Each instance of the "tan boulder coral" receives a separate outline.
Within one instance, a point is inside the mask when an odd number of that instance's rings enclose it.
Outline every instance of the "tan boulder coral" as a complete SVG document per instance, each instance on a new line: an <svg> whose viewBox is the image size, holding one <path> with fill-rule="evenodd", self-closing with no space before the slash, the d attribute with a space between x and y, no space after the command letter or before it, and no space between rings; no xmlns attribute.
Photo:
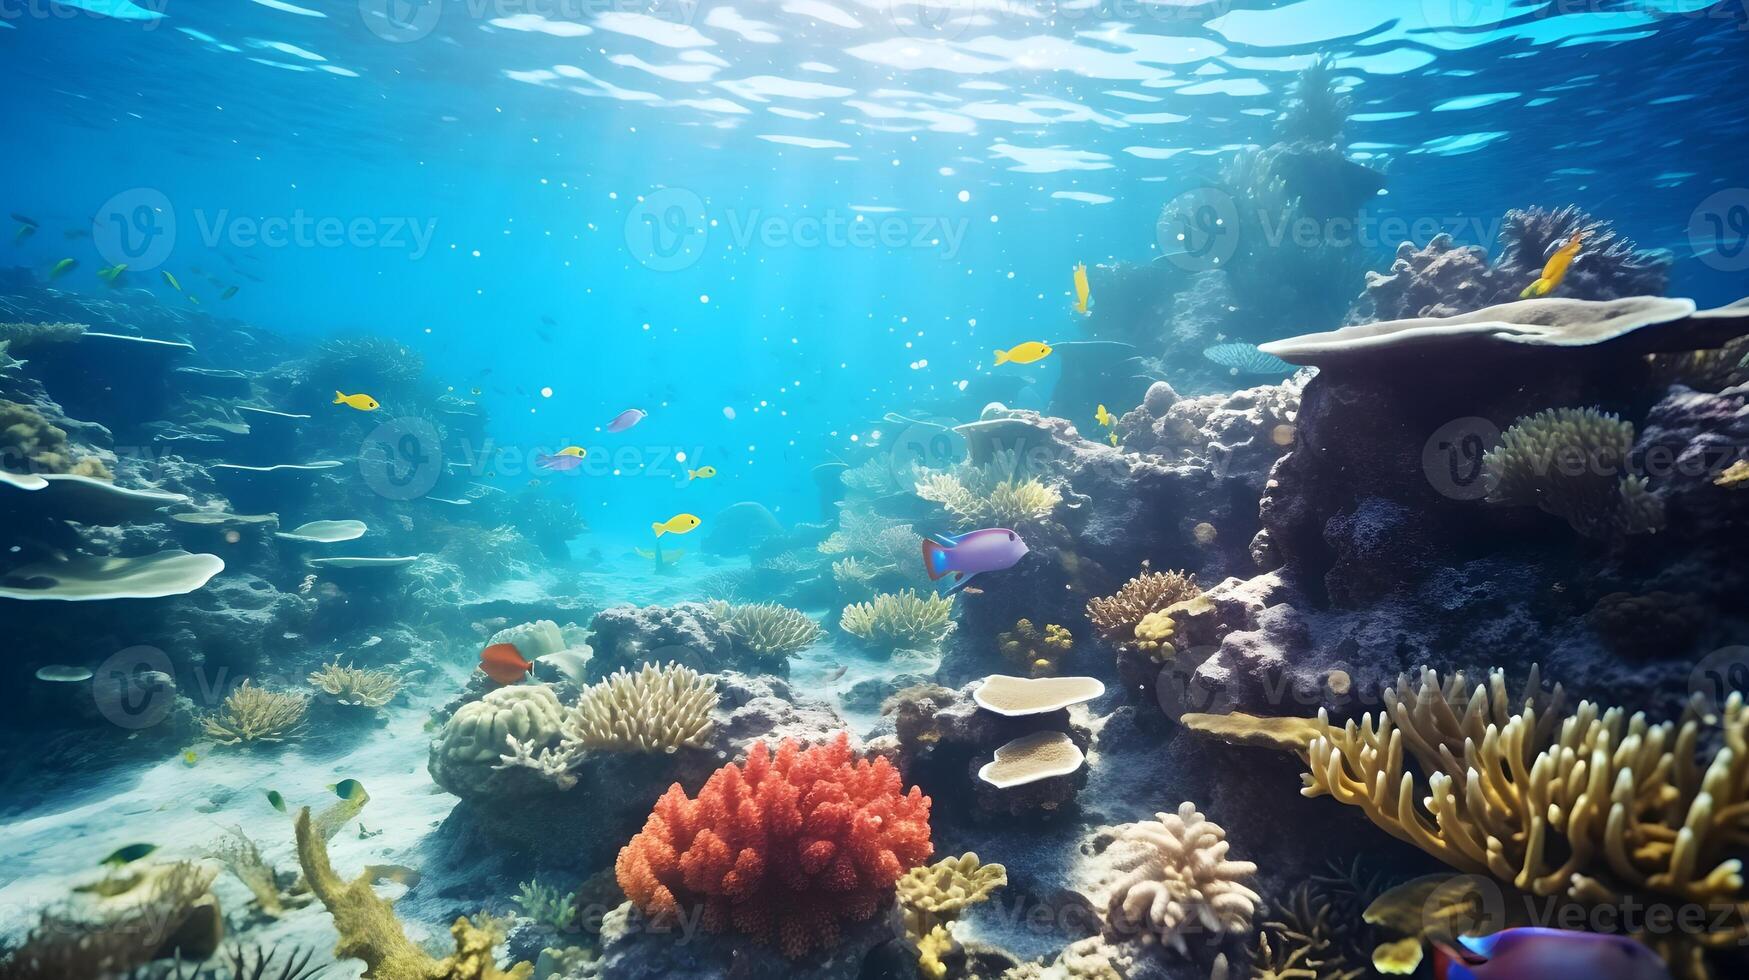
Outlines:
<svg viewBox="0 0 1749 980"><path fill-rule="evenodd" d="M69 444L66 430L52 423L34 406L0 399L0 469L37 474L70 474L112 481L113 475L101 459L89 456L76 457Z"/></svg>
<svg viewBox="0 0 1749 980"><path fill-rule="evenodd" d="M1204 817L1192 802L1184 802L1176 812L1159 812L1154 820L1121 825L1111 831L1112 841L1095 859L1101 875L1096 903L1106 908L1107 931L1113 935L1138 938L1145 944L1158 943L1181 954L1188 953L1187 936L1198 934L1216 945L1227 936L1250 936L1261 897L1245 883L1257 873L1256 864L1230 859L1224 830Z"/></svg>
<svg viewBox="0 0 1749 980"><path fill-rule="evenodd" d="M550 687L543 685L522 685L496 689L458 709L445 726L439 740L439 753L448 761L462 764L496 762L500 756L510 751L507 739L513 737L537 750L557 742L564 719L564 708Z"/></svg>
<svg viewBox="0 0 1749 980"><path fill-rule="evenodd" d="M1004 675L989 675L976 689L973 696L979 707L997 714L1012 717L1049 713L1097 698L1105 692L1103 683L1092 677L1026 678Z"/></svg>

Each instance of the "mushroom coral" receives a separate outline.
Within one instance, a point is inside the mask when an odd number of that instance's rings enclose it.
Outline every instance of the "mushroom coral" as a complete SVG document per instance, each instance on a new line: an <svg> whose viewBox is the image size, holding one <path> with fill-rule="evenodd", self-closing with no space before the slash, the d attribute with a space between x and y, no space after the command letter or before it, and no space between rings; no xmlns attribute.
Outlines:
<svg viewBox="0 0 1749 980"><path fill-rule="evenodd" d="M762 942L774 942L791 959L837 944L842 923L865 921L893 900L900 877L930 857L929 799L915 788L903 793L900 774L886 758L854 759L846 733L831 742L805 749L787 738L773 754L764 742L756 743L743 764L728 764L713 774L693 799L676 782L658 802L642 830L618 853L616 878L631 902L656 921L673 923L694 910L702 910L702 925L712 933L733 929Z"/></svg>

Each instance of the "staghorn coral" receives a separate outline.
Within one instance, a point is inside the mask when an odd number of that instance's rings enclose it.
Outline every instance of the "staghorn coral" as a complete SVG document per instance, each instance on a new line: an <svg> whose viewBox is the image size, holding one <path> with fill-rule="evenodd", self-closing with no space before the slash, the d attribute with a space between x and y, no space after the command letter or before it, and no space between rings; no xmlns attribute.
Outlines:
<svg viewBox="0 0 1749 980"><path fill-rule="evenodd" d="M871 602L850 604L843 611L840 624L844 631L870 646L890 649L934 647L955 628L952 621L953 597L932 594L922 597L914 590L908 589L902 592L877 595Z"/></svg>
<svg viewBox="0 0 1749 980"><path fill-rule="evenodd" d="M764 658L781 661L813 644L823 635L820 628L806 613L774 603L741 604L735 605L725 602L712 602L710 606L712 614L726 627L737 644Z"/></svg>
<svg viewBox="0 0 1749 980"><path fill-rule="evenodd" d="M1164 610L1176 603L1194 599L1202 594L1193 576L1185 572L1154 572L1145 560L1140 574L1128 581L1114 595L1090 599L1086 607L1087 613L1101 639L1120 647L1129 646L1136 641L1138 625L1151 613Z"/></svg>
<svg viewBox="0 0 1749 980"><path fill-rule="evenodd" d="M485 919L479 926L462 916L450 926L456 952L439 960L408 939L392 909L392 903L374 894L368 874L348 884L332 868L325 841L312 830L309 809L299 811L295 826L298 857L306 882L330 913L340 937L335 949L336 957L361 959L366 965L365 976L378 980L527 980L533 973L533 965L520 962L506 971L497 967L492 950L504 937L498 924Z"/></svg>
<svg viewBox="0 0 1749 980"><path fill-rule="evenodd" d="M1012 631L1000 633L997 638L997 647L1004 657L1027 672L1028 676L1036 678L1056 675L1060 668L1062 660L1073 650L1073 637L1063 626L1047 624L1042 633L1027 619L1019 619Z"/></svg>
<svg viewBox="0 0 1749 980"><path fill-rule="evenodd" d="M998 476L1004 471L999 463L982 467L962 466L957 471L924 473L914 487L916 496L942 506L960 530L997 526L1020 530L1035 528L1048 519L1063 499L1060 491L1035 478L1019 479L1013 476Z"/></svg>
<svg viewBox="0 0 1749 980"><path fill-rule="evenodd" d="M281 918L287 907L279 885L278 876L271 864L264 858L255 842L246 835L241 827L233 827L206 848L206 856L222 863L252 894L261 913L273 919Z"/></svg>
<svg viewBox="0 0 1749 980"><path fill-rule="evenodd" d="M526 916L561 933L566 931L576 922L578 892L565 892L556 887L546 885L536 879L518 884L518 891L513 900Z"/></svg>
<svg viewBox="0 0 1749 980"><path fill-rule="evenodd" d="M683 747L705 747L715 726L711 714L719 702L714 679L673 663L663 666L644 664L635 674L622 669L584 690L577 703L567 712L558 732L557 745L549 749L511 733L505 735L506 750L499 768L530 768L567 790L577 783L573 772L588 752L674 753Z"/></svg>
<svg viewBox="0 0 1749 980"><path fill-rule="evenodd" d="M0 399L0 468L8 471L38 474L69 474L113 481L114 476L101 459L90 457L74 458L65 430L53 424L35 407Z"/></svg>
<svg viewBox="0 0 1749 980"><path fill-rule="evenodd" d="M851 556L832 563L833 576L839 590L840 597L850 602L865 601L872 598L876 591L876 576L879 570L869 561Z"/></svg>
<svg viewBox="0 0 1749 980"><path fill-rule="evenodd" d="M383 669L362 669L351 666L342 667L337 658L334 663L326 665L308 675L308 682L315 688L341 705L366 707L372 709L380 708L391 702L400 690L401 684L399 676L392 671Z"/></svg>
<svg viewBox="0 0 1749 980"><path fill-rule="evenodd" d="M1123 825L1113 829L1116 839L1102 857L1116 875L1106 888L1107 930L1120 935L1139 934L1145 942L1158 942L1182 954L1187 952L1186 936L1199 932L1216 945L1227 935L1250 935L1253 915L1262 898L1243 882L1257 872L1256 864L1228 859L1224 829L1206 819L1191 802L1184 802L1176 813L1156 813L1156 820Z"/></svg>
<svg viewBox="0 0 1749 980"><path fill-rule="evenodd" d="M1594 409L1549 409L1517 420L1502 436L1502 443L1484 454L1483 467L1490 503L1514 506L1536 506L1544 512L1565 519L1574 530L1587 537L1607 539L1659 530L1664 524L1663 504L1650 493L1644 477L1626 472L1634 440L1634 425Z"/></svg>
<svg viewBox="0 0 1749 980"><path fill-rule="evenodd" d="M1431 669L1385 692L1385 709L1338 728L1320 713L1321 734L1302 744L1308 768L1303 792L1358 807L1377 826L1463 872L1491 876L1531 895L1619 909L1625 901L1688 904L1709 910L1705 931L1641 936L1681 977L1697 980L1710 976L1704 953L1749 941L1749 899L1736 855L1749 832L1749 708L1737 692L1715 713L1698 697L1680 722L1650 723L1644 716L1582 702L1569 714L1561 687L1545 692L1534 667L1523 696L1511 697L1501 670L1471 689L1462 672L1443 680ZM1426 778L1424 793L1406 762L1412 759ZM1699 746L1716 741L1719 746L1703 764Z"/></svg>
<svg viewBox="0 0 1749 980"><path fill-rule="evenodd" d="M865 921L893 899L900 876L930 857L929 799L915 788L904 794L900 775L886 758L856 759L845 733L832 742L805 749L787 738L773 754L763 741L753 746L744 765L728 764L713 774L692 800L677 783L658 801L643 830L618 853L615 875L631 902L657 922L672 922L702 906L702 925L713 933L733 929L762 942L774 942L791 959L837 944L842 923Z"/></svg>
<svg viewBox="0 0 1749 980"><path fill-rule="evenodd" d="M269 691L255 686L246 679L226 697L220 710L203 718L202 723L205 734L222 746L256 742L269 743L282 741L302 734L309 697L298 693Z"/></svg>

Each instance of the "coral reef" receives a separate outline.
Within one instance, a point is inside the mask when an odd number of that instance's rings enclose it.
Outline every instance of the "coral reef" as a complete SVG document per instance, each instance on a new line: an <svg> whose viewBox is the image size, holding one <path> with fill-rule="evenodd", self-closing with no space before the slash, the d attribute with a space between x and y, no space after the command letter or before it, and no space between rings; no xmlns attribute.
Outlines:
<svg viewBox="0 0 1749 980"><path fill-rule="evenodd" d="M64 343L79 339L89 328L85 324L56 322L50 323L9 322L0 324L0 342L8 343L13 351L24 352L41 345Z"/></svg>
<svg viewBox="0 0 1749 980"><path fill-rule="evenodd" d="M1583 243L1558 291L1558 296L1596 301L1664 294L1671 260L1669 253L1641 251L1606 221L1598 220L1573 205L1554 210L1535 208L1507 211L1498 233L1499 255L1491 264L1486 250L1478 246L1458 247L1449 234L1438 234L1419 250L1411 242L1401 242L1389 273L1367 272L1365 293L1350 313L1350 322L1450 316L1516 300L1523 289L1538 278L1549 255L1579 232Z"/></svg>
<svg viewBox="0 0 1749 980"><path fill-rule="evenodd" d="M1145 943L1158 942L1182 955L1188 952L1187 939L1193 935L1217 946L1228 937L1251 936L1253 915L1263 899L1244 882L1256 874L1256 864L1230 859L1224 830L1204 817L1193 803L1184 802L1175 813L1158 813L1155 820L1120 826L1110 830L1111 841L1096 860L1108 880L1102 883L1108 930L1118 936L1138 937Z"/></svg>
<svg viewBox="0 0 1749 980"><path fill-rule="evenodd" d="M325 840L312 831L309 810L301 810L295 822L298 859L311 890L329 911L340 936L334 955L364 961L367 975L378 980L528 980L533 974L533 964L519 963L504 971L497 966L492 949L504 939L500 926L487 920L477 924L464 917L456 919L450 931L455 943L455 952L438 960L406 937L390 903L374 894L368 874L348 884L332 869Z"/></svg>
<svg viewBox="0 0 1749 980"><path fill-rule="evenodd" d="M677 783L658 802L643 830L619 853L615 873L627 896L646 916L671 921L702 905L704 928L715 933L731 928L765 942L775 942L791 959L837 944L842 924L867 920L891 900L900 877L930 856L929 799L916 789L904 794L899 774L885 758L854 761L847 735L807 750L786 739L774 754L759 741L743 763L724 766L690 799Z"/></svg>
<svg viewBox="0 0 1749 980"><path fill-rule="evenodd" d="M378 709L390 703L400 691L402 678L393 670L360 668L353 666L341 666L338 659L309 674L308 679L311 686L341 705Z"/></svg>
<svg viewBox="0 0 1749 980"><path fill-rule="evenodd" d="M526 752L538 752L558 742L566 711L551 688L545 685L534 684L499 688L489 692L479 700L463 705L450 717L432 748L431 774L438 785L455 792L460 781L475 773L480 763L496 763L499 757L512 752L509 740L513 736Z"/></svg>
<svg viewBox="0 0 1749 980"><path fill-rule="evenodd" d="M713 602L710 606L711 612L728 630L737 646L772 662L772 666L782 668L788 657L808 647L818 640L823 632L812 619L800 611L774 603L736 604Z"/></svg>
<svg viewBox="0 0 1749 980"><path fill-rule="evenodd" d="M1059 672L1063 659L1073 650L1073 637L1064 626L1047 624L1041 633L1028 618L1017 621L1013 630L999 634L997 640L998 648L1005 658L1032 677L1048 677Z"/></svg>
<svg viewBox="0 0 1749 980"><path fill-rule="evenodd" d="M1535 507L1566 520L1576 531L1588 537L1607 538L1658 531L1664 524L1663 502L1650 494L1645 477L1626 472L1634 441L1634 425L1591 409L1553 409L1520 419L1503 433L1500 445L1483 454L1483 471L1490 503Z"/></svg>
<svg viewBox="0 0 1749 980"><path fill-rule="evenodd" d="M153 960L177 954L198 961L216 953L224 937L224 917L210 889L217 872L194 862L135 865L113 872L97 882L78 887L70 900L44 910L38 922L21 940L0 955L0 975L11 980L54 980L122 974Z"/></svg>
<svg viewBox="0 0 1749 980"><path fill-rule="evenodd" d="M898 881L897 892L907 934L919 951L919 971L930 980L943 980L950 970L942 958L957 946L950 930L953 922L967 907L986 901L992 892L1008 883L1006 869L1000 864L982 864L976 853L969 853L912 869Z"/></svg>
<svg viewBox="0 0 1749 980"><path fill-rule="evenodd" d="M527 740L507 733L503 766L525 767L536 771L565 790L576 784L573 771L587 752L673 753L684 747L702 747L708 743L714 724L712 713L719 702L713 679L673 663L662 667L646 664L635 674L622 670L585 689L561 722L557 745L547 750L542 744L551 740L545 731L533 731Z"/></svg>
<svg viewBox="0 0 1749 980"><path fill-rule="evenodd" d="M1161 611L1174 604L1198 597L1202 594L1196 584L1194 576L1183 572L1154 572L1144 560L1141 573L1128 581L1113 595L1091 599L1086 606L1087 615L1101 639L1117 647L1122 647L1137 642L1137 628L1149 614Z"/></svg>
<svg viewBox="0 0 1749 980"><path fill-rule="evenodd" d="M934 647L955 628L951 618L953 597L936 595L921 596L913 589L902 592L877 595L871 602L850 604L843 611L839 625L844 631L870 647L890 650Z"/></svg>
<svg viewBox="0 0 1749 980"><path fill-rule="evenodd" d="M0 399L0 469L18 473L43 474L68 474L112 481L115 476L100 458L93 456L76 456L69 444L67 431L53 424L35 407Z"/></svg>
<svg viewBox="0 0 1749 980"><path fill-rule="evenodd" d="M593 655L587 667L590 678L599 679L621 668L634 668L642 663L671 661L706 673L734 667L739 662L734 650L734 639L727 627L712 614L708 606L697 603L680 603L673 606L614 606L596 615L590 625ZM753 656L755 669L761 658Z"/></svg>
<svg viewBox="0 0 1749 980"><path fill-rule="evenodd" d="M309 697L300 693L271 691L253 685L251 681L245 680L226 697L219 710L201 719L205 734L220 745L279 742L298 736L304 729Z"/></svg>
<svg viewBox="0 0 1749 980"><path fill-rule="evenodd" d="M954 472L924 474L915 485L915 492L920 498L940 505L952 519L955 527L961 531L987 527L1003 527L1023 531L1031 529L1048 519L1063 499L1059 491L1037 479L994 478L1000 467L966 467Z"/></svg>

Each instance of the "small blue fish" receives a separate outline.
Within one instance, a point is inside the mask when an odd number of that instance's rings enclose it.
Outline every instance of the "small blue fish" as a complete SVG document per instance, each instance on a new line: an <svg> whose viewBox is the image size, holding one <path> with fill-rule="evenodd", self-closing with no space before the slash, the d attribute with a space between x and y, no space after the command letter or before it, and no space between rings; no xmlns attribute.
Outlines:
<svg viewBox="0 0 1749 980"><path fill-rule="evenodd" d="M1644 945L1626 936L1535 927L1512 928L1484 937L1459 937L1460 948L1435 943L1434 975L1439 980L1555 980L1568 977L1589 980L1670 980L1670 974L1661 959Z"/></svg>
<svg viewBox="0 0 1749 980"><path fill-rule="evenodd" d="M932 581L951 573L956 576L955 584L944 593L950 595L966 587L978 574L1009 569L1028 553L1028 547L1015 531L1004 528L988 528L953 536L934 535L922 541L922 555L925 568Z"/></svg>

